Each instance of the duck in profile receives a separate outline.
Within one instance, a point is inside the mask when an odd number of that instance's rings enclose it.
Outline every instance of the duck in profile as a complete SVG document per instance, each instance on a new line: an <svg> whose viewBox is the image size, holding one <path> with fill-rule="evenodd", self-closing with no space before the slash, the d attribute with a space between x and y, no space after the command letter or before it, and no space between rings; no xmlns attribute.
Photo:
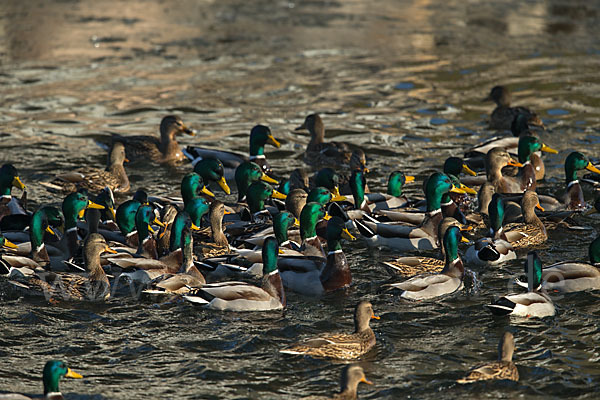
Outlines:
<svg viewBox="0 0 600 400"><path fill-rule="evenodd" d="M515 107L511 107L511 92L504 86L496 86L491 89L489 96L484 99L484 101L492 101L496 104L496 108L492 112L489 125L490 129L501 130L510 130L512 122L517 115L522 114L534 123L538 125L543 125L538 116L528 108L519 106Z"/></svg>
<svg viewBox="0 0 600 400"><path fill-rule="evenodd" d="M211 182L215 182L222 190L222 191L228 195L232 192L231 191L226 181L224 167L222 163L218 158L208 157L195 164L194 168L194 172L201 176L203 181L206 186Z"/></svg>
<svg viewBox="0 0 600 400"><path fill-rule="evenodd" d="M182 120L179 116L170 115L163 118L160 125L160 138L146 135L134 136L118 136L114 139L121 142L125 145L126 155L127 159L133 161L141 159L150 160L157 163L175 163L183 161L185 157L183 152L176 140L176 135L183 133L191 136L196 135L194 131L185 126Z"/></svg>
<svg viewBox="0 0 600 400"><path fill-rule="evenodd" d="M511 294L503 296L486 306L493 315L502 316L510 315L518 317L531 317L542 318L555 315L556 310L552 301L545 292L541 290L542 280L542 263L537 253L534 251L528 253L524 266L525 272L527 276L527 282L528 292L523 294Z"/></svg>
<svg viewBox="0 0 600 400"><path fill-rule="evenodd" d="M316 357L329 358L341 360L354 360L367 353L375 346L376 338L374 333L370 326L370 320L381 318L374 314L372 304L367 301L362 301L356 306L355 310L354 319L355 331L350 334L345 333L331 334L325 334L303 341L288 348L279 351L284 354L305 355Z"/></svg>
<svg viewBox="0 0 600 400"><path fill-rule="evenodd" d="M600 170L593 165L585 155L579 152L572 152L567 157L564 164L566 180L566 192L564 200L566 210L581 211L587 207L577 175L577 171L585 169L594 173L600 174Z"/></svg>
<svg viewBox="0 0 600 400"><path fill-rule="evenodd" d="M78 379L84 378L83 376L67 367L65 362L54 360L46 362L43 370L42 377L44 392L44 399L51 400L63 400L63 396L59 389L59 382L64 377ZM21 394L13 393L8 393L4 394L0 394L0 399L7 400L31 400L31 398Z"/></svg>
<svg viewBox="0 0 600 400"><path fill-rule="evenodd" d="M335 394L331 397L327 396L314 396L304 397L303 400L357 400L357 395L358 386L361 382L370 385L374 384L367 380L362 367L356 364L352 364L343 368L340 383L341 387L340 392Z"/></svg>
<svg viewBox="0 0 600 400"><path fill-rule="evenodd" d="M0 169L0 220L9 215L14 214L26 214L24 202L26 204L26 195L25 186L21 181L16 168L11 164L4 164ZM20 200L12 196L12 188L14 187L23 191L22 199Z"/></svg>
<svg viewBox="0 0 600 400"><path fill-rule="evenodd" d="M114 193L125 193L129 191L130 187L130 183L123 164L128 161L125 155L125 145L119 141L114 141L112 146L109 150L107 163L107 167L104 169L88 166L73 171L58 175L51 183L41 183L51 191L57 190L63 193L70 193L84 187L89 191L97 192L101 190L105 187L109 187Z"/></svg>
<svg viewBox="0 0 600 400"><path fill-rule="evenodd" d="M493 362L478 366L470 370L464 378L457 380L458 383L464 384L487 380L501 380L505 379L515 381L519 381L519 375L518 370L512 359L515 345L513 333L505 332L500 340L498 347L498 361Z"/></svg>
<svg viewBox="0 0 600 400"><path fill-rule="evenodd" d="M349 163L352 154L352 150L348 144L343 142L325 142L325 130L323 122L321 118L318 114L310 114L305 119L304 123L295 130L308 130L311 135L311 139L307 147L305 154L305 161L309 164L339 165L339 163Z"/></svg>
<svg viewBox="0 0 600 400"><path fill-rule="evenodd" d="M238 202L246 201L246 196L249 186L260 180L273 184L278 184L278 181L266 175L259 165L253 162L248 161L242 163L236 168L235 175L235 180L238 191Z"/></svg>

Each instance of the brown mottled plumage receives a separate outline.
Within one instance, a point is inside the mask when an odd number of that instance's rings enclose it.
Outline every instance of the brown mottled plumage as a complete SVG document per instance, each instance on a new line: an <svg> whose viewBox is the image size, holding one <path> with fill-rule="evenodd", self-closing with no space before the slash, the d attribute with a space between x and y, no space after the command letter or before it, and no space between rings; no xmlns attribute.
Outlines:
<svg viewBox="0 0 600 400"><path fill-rule="evenodd" d="M498 361L489 363L474 368L463 378L456 381L459 383L471 383L484 380L499 380L506 379L515 381L519 381L519 374L516 365L512 362L512 358L514 350L514 336L509 332L505 332L499 343L498 350Z"/></svg>
<svg viewBox="0 0 600 400"><path fill-rule="evenodd" d="M504 226L504 232L508 240L515 249L539 245L545 242L548 238L545 226L535 213L535 208L539 206L539 200L536 192L532 191L525 192L521 201L521 207L523 214L523 222L510 223Z"/></svg>
<svg viewBox="0 0 600 400"><path fill-rule="evenodd" d="M359 383L365 383L370 385L373 383L367 380L362 367L356 364L345 366L342 371L340 383L341 387L340 392L333 395L332 397L328 396L311 396L303 398L305 400L324 400L328 399L333 400L357 400L357 391Z"/></svg>

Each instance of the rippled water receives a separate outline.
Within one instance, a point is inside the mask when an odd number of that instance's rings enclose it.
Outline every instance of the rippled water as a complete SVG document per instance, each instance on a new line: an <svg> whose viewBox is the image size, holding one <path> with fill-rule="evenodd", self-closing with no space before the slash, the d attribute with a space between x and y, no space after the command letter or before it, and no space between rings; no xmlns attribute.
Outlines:
<svg viewBox="0 0 600 400"><path fill-rule="evenodd" d="M247 151L247 133L255 123L267 123L284 146L266 151L281 176L302 164L301 156L309 137L292 132L309 112L321 112L330 137L360 144L367 152L372 173L368 177L371 189L381 189L390 170L401 169L422 179L470 144L493 135L484 129L493 105L480 102L494 84L510 85L515 103L536 109L549 129L542 139L561 153L546 157L547 177L539 192L560 194L564 182L562 161L573 149L581 149L595 161L600 147L599 4L582 1L357 1L114 1L4 1L0 5L0 107L2 162L14 162L28 188L32 205L60 201L35 182L84 163L104 164L105 154L93 141L112 134L157 134L159 120L167 113L178 113L201 134L179 142ZM161 306L118 299L103 305L73 304L51 305L1 294L0 389L40 393L40 371L47 358L63 359L86 377L82 381L64 380L62 390L76 398L171 398L234 399L295 398L311 394L328 394L337 389L341 363L280 356L277 350L303 337L325 331L351 331L353 306L361 299L369 299L382 319L373 323L379 344L361 363L373 386L360 386L361 398L501 398L596 397L600 374L597 293L582 293L556 298L558 316L543 321L494 319L481 306L510 289L508 278L522 270L521 260L496 270L478 271L483 285L476 297L460 296L429 303L407 303L377 289L388 277L378 262L398 255L392 252L369 250L359 243L344 246L353 269L354 284L350 291L315 300L289 293L287 311L273 315L212 313L181 303ZM506 328L515 333L520 381L459 386L454 383L471 365L495 358L497 341ZM133 187L147 187L154 194L178 193L180 177L191 168L187 164L172 170L139 163L126 166ZM544 261L587 257L587 245L595 233L578 235L551 232L551 239L541 252ZM598 219L581 220L597 228ZM420 185L411 186L407 192L417 194Z"/></svg>

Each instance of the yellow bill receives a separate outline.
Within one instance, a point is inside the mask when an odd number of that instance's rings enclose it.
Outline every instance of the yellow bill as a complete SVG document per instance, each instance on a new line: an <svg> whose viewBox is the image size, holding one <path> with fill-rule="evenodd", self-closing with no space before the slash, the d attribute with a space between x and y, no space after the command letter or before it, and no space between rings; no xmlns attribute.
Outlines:
<svg viewBox="0 0 600 400"><path fill-rule="evenodd" d="M195 136L195 132L194 130L189 128L184 125L181 126L183 132L191 136Z"/></svg>
<svg viewBox="0 0 600 400"><path fill-rule="evenodd" d="M280 183L278 181L263 173L260 179L265 182L276 185Z"/></svg>
<svg viewBox="0 0 600 400"><path fill-rule="evenodd" d="M231 192L231 191L224 177L221 177L217 182L217 183L225 193L229 195Z"/></svg>
<svg viewBox="0 0 600 400"><path fill-rule="evenodd" d="M510 166L523 167L523 164L511 158L508 162L507 165Z"/></svg>
<svg viewBox="0 0 600 400"><path fill-rule="evenodd" d="M541 151L544 152L555 154L558 154L558 151L544 144L542 144Z"/></svg>
<svg viewBox="0 0 600 400"><path fill-rule="evenodd" d="M155 220L154 218L153 223L159 226L164 228L165 226L165 224L160 221L155 217Z"/></svg>
<svg viewBox="0 0 600 400"><path fill-rule="evenodd" d="M17 245L11 242L7 239L4 239L4 243L3 246L13 249L17 249L18 247Z"/></svg>
<svg viewBox="0 0 600 400"><path fill-rule="evenodd" d="M293 226L300 226L300 223L298 219L296 218L294 218L294 222Z"/></svg>
<svg viewBox="0 0 600 400"><path fill-rule="evenodd" d="M75 372L69 368L67 368L67 372L65 375L65 377L79 379L80 379L84 377L80 374L76 372Z"/></svg>
<svg viewBox="0 0 600 400"><path fill-rule="evenodd" d="M110 214L113 221L116 221L116 215L115 211L113 207L109 207L108 209Z"/></svg>
<svg viewBox="0 0 600 400"><path fill-rule="evenodd" d="M342 201L346 201L347 198L345 196L339 195L335 196L337 195L332 194L332 196L331 201L338 202Z"/></svg>
<svg viewBox="0 0 600 400"><path fill-rule="evenodd" d="M413 176L405 175L405 183L410 183L415 181L415 177Z"/></svg>
<svg viewBox="0 0 600 400"><path fill-rule="evenodd" d="M452 185L452 189L451 187L450 192L464 194L467 192L464 189L456 187L457 186Z"/></svg>
<svg viewBox="0 0 600 400"><path fill-rule="evenodd" d="M477 176L477 173L470 169L467 165L463 163L462 168L462 172L463 172L469 175L473 176Z"/></svg>
<svg viewBox="0 0 600 400"><path fill-rule="evenodd" d="M323 219L327 221L331 219L332 217L326 212L323 218Z"/></svg>
<svg viewBox="0 0 600 400"><path fill-rule="evenodd" d="M591 162L588 162L588 164L585 168L590 171L596 173L600 174L600 170L594 166Z"/></svg>
<svg viewBox="0 0 600 400"><path fill-rule="evenodd" d="M276 148L280 148L281 145L280 142L277 141L271 133L267 138L267 143L268 143L276 147Z"/></svg>
<svg viewBox="0 0 600 400"><path fill-rule="evenodd" d="M56 236L56 234L50 226L48 226L45 230L52 235Z"/></svg>
<svg viewBox="0 0 600 400"><path fill-rule="evenodd" d="M206 186L202 186L204 187L201 190L201 192L211 197L215 197L215 196Z"/></svg>
<svg viewBox="0 0 600 400"><path fill-rule="evenodd" d="M461 183L460 188L466 192L464 193L476 195L478 193L475 190Z"/></svg>
<svg viewBox="0 0 600 400"><path fill-rule="evenodd" d="M92 200L88 200L88 203L87 208L96 209L105 209L105 206L100 205L91 201Z"/></svg>
<svg viewBox="0 0 600 400"><path fill-rule="evenodd" d="M341 237L348 240L353 241L357 240L356 239L356 237L355 237L349 232L347 228L343 228L341 233Z"/></svg>
<svg viewBox="0 0 600 400"><path fill-rule="evenodd" d="M25 185L23 184L18 176L16 176L13 178L12 185L15 187L22 190L25 189Z"/></svg>
<svg viewBox="0 0 600 400"><path fill-rule="evenodd" d="M276 190L273 190L273 192L271 196L272 197L276 199L279 199L284 200L288 197L286 195Z"/></svg>
<svg viewBox="0 0 600 400"><path fill-rule="evenodd" d="M191 225L191 229L195 231L199 231L201 229L198 226L193 223ZM165 231L166 233L166 228Z"/></svg>
<svg viewBox="0 0 600 400"><path fill-rule="evenodd" d="M463 236L461 236L461 242L468 243L470 243L470 240Z"/></svg>

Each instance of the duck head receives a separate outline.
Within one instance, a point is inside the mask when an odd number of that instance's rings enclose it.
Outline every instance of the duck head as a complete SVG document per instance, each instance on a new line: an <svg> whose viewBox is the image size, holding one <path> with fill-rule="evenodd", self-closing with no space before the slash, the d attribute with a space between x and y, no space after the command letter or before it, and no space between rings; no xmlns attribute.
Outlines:
<svg viewBox="0 0 600 400"><path fill-rule="evenodd" d="M427 180L424 190L427 204L427 212L430 212L441 209L442 196L450 191L458 193L465 193L465 191L455 187L449 177L443 173L435 172Z"/></svg>
<svg viewBox="0 0 600 400"><path fill-rule="evenodd" d="M324 139L325 130L323 122L321 118L318 114L309 114L305 119L302 125L296 128L296 131L305 129L309 131L311 135L311 143L315 144L322 143Z"/></svg>
<svg viewBox="0 0 600 400"><path fill-rule="evenodd" d="M511 124L511 131L514 137L518 137L529 132L532 126L539 127L544 129L544 126L542 122L536 115L519 113L514 118Z"/></svg>
<svg viewBox="0 0 600 400"><path fill-rule="evenodd" d="M150 234L155 232L151 226L152 222L153 223L162 227L165 226L157 218L153 207L149 205L141 205L137 210L135 217L135 224L139 239L140 246L144 239L149 238Z"/></svg>
<svg viewBox="0 0 600 400"><path fill-rule="evenodd" d="M94 199L94 203L104 207L104 209L100 210L101 214L101 218L104 222L109 220L114 221L116 220L115 205L114 196L112 190L108 186L103 189L100 192Z"/></svg>
<svg viewBox="0 0 600 400"><path fill-rule="evenodd" d="M273 217L273 229L275 237L280 245L288 241L288 229L292 226L299 226L299 222L291 212L287 211L282 211Z"/></svg>
<svg viewBox="0 0 600 400"><path fill-rule="evenodd" d="M339 177L332 168L324 168L317 172L315 179L315 185L318 186L324 187L331 191L334 196L340 196L339 185Z"/></svg>
<svg viewBox="0 0 600 400"><path fill-rule="evenodd" d="M356 307L354 317L355 329L355 333L363 332L370 329L370 319L380 319L380 317L375 315L373 309L372 304L367 301L361 301Z"/></svg>
<svg viewBox="0 0 600 400"><path fill-rule="evenodd" d="M56 207L50 206L43 206L35 212L32 216L30 224L30 238L32 245L32 251L40 248L43 243L44 233L47 232L54 234L53 228L64 226L65 219L62 211Z"/></svg>
<svg viewBox="0 0 600 400"><path fill-rule="evenodd" d="M511 102L511 93L506 87L498 85L492 88L488 96L483 101L493 101L498 106L509 107Z"/></svg>
<svg viewBox="0 0 600 400"><path fill-rule="evenodd" d="M406 176L403 172L397 171L393 171L390 175L388 179L387 188L387 194L393 196L398 197L402 196L402 192L404 184L414 182L415 178L414 176Z"/></svg>
<svg viewBox="0 0 600 400"><path fill-rule="evenodd" d="M161 136L167 136L172 139L178 134L184 133L191 136L195 136L195 131L186 127L182 120L179 116L170 115L166 116L161 120L160 129Z"/></svg>
<svg viewBox="0 0 600 400"><path fill-rule="evenodd" d="M213 193L205 187L204 183L202 179L198 174L194 172L190 172L184 176L181 182L181 192L184 203L185 204L194 198L198 197L198 193L202 193L211 197L215 197Z"/></svg>
<svg viewBox="0 0 600 400"><path fill-rule="evenodd" d="M269 127L262 125L257 125L252 128L250 135L250 156L264 155L264 146L269 143L278 149L281 145L273 136Z"/></svg>
<svg viewBox="0 0 600 400"><path fill-rule="evenodd" d="M53 360L47 362L44 367L43 372L42 378L44 387L44 395L51 393L60 393L59 386L59 381L64 377L79 379L83 376L79 374L68 368L66 364L61 361Z"/></svg>
<svg viewBox="0 0 600 400"><path fill-rule="evenodd" d="M534 152L540 151L554 154L558 154L558 151L540 142L538 138L534 136L528 135L519 136L518 149L518 154L519 162L523 164L529 161L531 156Z"/></svg>
<svg viewBox="0 0 600 400"><path fill-rule="evenodd" d="M226 194L230 194L230 189L224 176L224 168L222 163L219 159L212 157L207 157L198 162L194 167L194 172L201 176L204 184L208 184L210 182L216 182L219 186Z"/></svg>
<svg viewBox="0 0 600 400"><path fill-rule="evenodd" d="M185 211L181 211L177 213L177 214L171 226L170 240L169 245L169 251L173 252L181 248L182 238L182 233L184 228L188 227L192 230L199 230L198 226L192 222L190 215Z"/></svg>
<svg viewBox="0 0 600 400"><path fill-rule="evenodd" d="M450 175L459 176L460 172L473 176L477 175L474 171L470 169L466 163L464 163L462 159L458 157L450 157L444 162L443 171L444 173Z"/></svg>
<svg viewBox="0 0 600 400"><path fill-rule="evenodd" d="M87 208L103 210L106 207L95 203L88 199L87 193L83 192L75 192L66 196L62 204L62 209L65 219L65 230L76 228L77 220L83 218L85 211Z"/></svg>
<svg viewBox="0 0 600 400"><path fill-rule="evenodd" d="M280 193L273 189L271 185L263 181L258 181L253 183L248 187L247 196L247 202L249 207L252 214L259 212L265 209L265 205L264 204L265 200L271 197L278 199L285 200L286 196Z"/></svg>
<svg viewBox="0 0 600 400"><path fill-rule="evenodd" d="M0 196L10 196L11 194L12 187L15 187L19 189L24 190L25 186L21 181L18 175L17 169L11 164L4 164L0 169Z"/></svg>
<svg viewBox="0 0 600 400"><path fill-rule="evenodd" d="M370 385L374 383L367 380L362 367L356 364L352 365L349 365L344 368L342 372L341 389L341 393L346 393L353 394L357 392L357 388L359 383L365 383Z"/></svg>
<svg viewBox="0 0 600 400"><path fill-rule="evenodd" d="M274 184L278 184L278 182L264 173L262 169L258 164L248 161L240 164L235 171L235 179L238 190L238 201L243 201L246 196L248 188L251 184L260 180Z"/></svg>
<svg viewBox="0 0 600 400"><path fill-rule="evenodd" d="M327 214L323 205L315 202L308 202L303 208L300 215L300 232L302 240L307 238L311 238L317 236L316 231L316 225L319 220L326 218Z"/></svg>
<svg viewBox="0 0 600 400"><path fill-rule="evenodd" d="M320 204L325 205L332 201L345 201L347 197L343 196L336 196L331 193L327 188L323 187L316 187L310 191L306 199L306 202L316 202Z"/></svg>
<svg viewBox="0 0 600 400"><path fill-rule="evenodd" d="M326 235L328 246L328 251L336 251L342 249L340 242L342 238L351 241L355 241L356 239L348 230L345 225L344 220L339 217L335 216L330 218L327 224Z"/></svg>
<svg viewBox="0 0 600 400"><path fill-rule="evenodd" d="M572 152L566 157L564 166L565 170L566 182L567 186L569 183L577 180L577 171L581 170L586 169L592 172L600 174L600 170L593 165L585 155L579 152Z"/></svg>

